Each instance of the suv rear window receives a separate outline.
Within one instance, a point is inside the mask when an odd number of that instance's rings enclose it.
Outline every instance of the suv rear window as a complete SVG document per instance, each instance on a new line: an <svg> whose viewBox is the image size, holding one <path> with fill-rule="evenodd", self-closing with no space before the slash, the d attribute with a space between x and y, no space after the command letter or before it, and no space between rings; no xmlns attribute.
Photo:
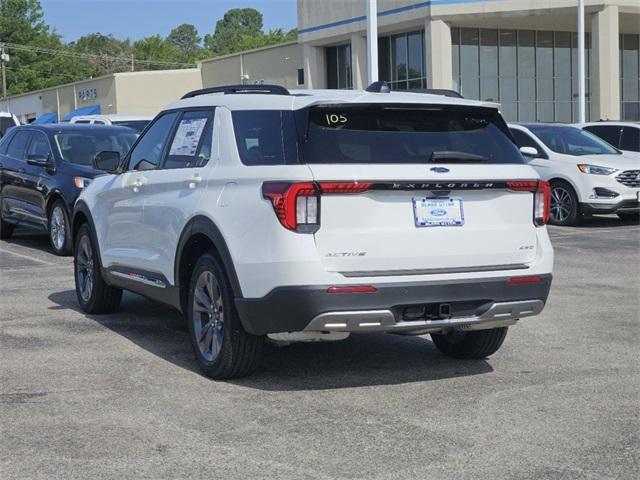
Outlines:
<svg viewBox="0 0 640 480"><path fill-rule="evenodd" d="M335 105L311 108L309 114L307 140L302 147L302 155L305 163L369 163L373 164L458 163L524 163L522 156L506 131L506 124L494 109L450 106L380 105L356 106Z"/></svg>

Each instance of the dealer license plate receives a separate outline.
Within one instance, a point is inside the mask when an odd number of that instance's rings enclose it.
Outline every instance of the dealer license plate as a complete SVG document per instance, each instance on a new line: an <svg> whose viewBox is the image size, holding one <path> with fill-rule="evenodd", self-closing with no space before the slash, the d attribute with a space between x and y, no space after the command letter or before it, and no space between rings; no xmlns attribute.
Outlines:
<svg viewBox="0 0 640 480"><path fill-rule="evenodd" d="M444 197L413 197L413 203L415 223L416 227L458 226L464 225L464 217L462 199L458 198Z"/></svg>

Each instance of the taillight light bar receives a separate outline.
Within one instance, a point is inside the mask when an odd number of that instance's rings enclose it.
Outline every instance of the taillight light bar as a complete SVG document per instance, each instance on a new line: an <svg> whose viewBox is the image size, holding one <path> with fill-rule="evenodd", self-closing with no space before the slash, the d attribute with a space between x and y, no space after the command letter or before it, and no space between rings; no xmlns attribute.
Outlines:
<svg viewBox="0 0 640 480"><path fill-rule="evenodd" d="M507 181L507 188L513 191L526 191L534 193L534 204L533 221L536 226L541 226L547 224L549 219L550 205L550 185L548 181Z"/></svg>
<svg viewBox="0 0 640 480"><path fill-rule="evenodd" d="M320 196L331 194L359 194L369 189L373 184L369 182L365 183L355 182L270 182L263 183L262 189L263 197L271 201L278 220L287 229L300 233L314 233L320 228Z"/></svg>

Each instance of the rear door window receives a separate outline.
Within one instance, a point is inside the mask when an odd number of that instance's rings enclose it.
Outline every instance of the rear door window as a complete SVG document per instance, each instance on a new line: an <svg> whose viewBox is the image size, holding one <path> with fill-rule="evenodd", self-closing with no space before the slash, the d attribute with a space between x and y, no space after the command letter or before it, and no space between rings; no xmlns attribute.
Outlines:
<svg viewBox="0 0 640 480"><path fill-rule="evenodd" d="M196 111L188 111L183 114L175 130L163 168L171 169L178 168L190 168L201 167L207 164L211 157L212 148L213 126L213 111L207 110L198 110Z"/></svg>
<svg viewBox="0 0 640 480"><path fill-rule="evenodd" d="M8 147L7 151L7 155L14 158L23 160L25 157L25 150L31 136L31 132L25 131L18 131L11 140Z"/></svg>
<svg viewBox="0 0 640 480"><path fill-rule="evenodd" d="M631 151L640 152L640 128L630 127L624 127L622 133L620 147L621 150L626 150Z"/></svg>

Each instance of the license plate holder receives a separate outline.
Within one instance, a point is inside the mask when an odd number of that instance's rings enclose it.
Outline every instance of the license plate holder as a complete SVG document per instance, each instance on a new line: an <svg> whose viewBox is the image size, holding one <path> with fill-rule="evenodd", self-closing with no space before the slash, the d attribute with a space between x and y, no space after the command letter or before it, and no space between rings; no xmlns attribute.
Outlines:
<svg viewBox="0 0 640 480"><path fill-rule="evenodd" d="M417 228L434 227L456 227L463 226L465 222L462 199L453 197L443 196L441 197L415 197L412 199L415 225Z"/></svg>

